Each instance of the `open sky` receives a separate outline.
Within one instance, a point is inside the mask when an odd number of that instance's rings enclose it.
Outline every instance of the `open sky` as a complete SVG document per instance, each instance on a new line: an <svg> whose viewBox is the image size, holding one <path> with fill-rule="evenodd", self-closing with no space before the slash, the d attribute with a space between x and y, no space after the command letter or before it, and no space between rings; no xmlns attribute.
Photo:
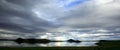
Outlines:
<svg viewBox="0 0 120 50"><path fill-rule="evenodd" d="M0 31L10 31L26 33L30 33L45 32L62 32L71 30L82 29L102 29L115 32L120 32L120 1L118 0L0 0Z"/></svg>

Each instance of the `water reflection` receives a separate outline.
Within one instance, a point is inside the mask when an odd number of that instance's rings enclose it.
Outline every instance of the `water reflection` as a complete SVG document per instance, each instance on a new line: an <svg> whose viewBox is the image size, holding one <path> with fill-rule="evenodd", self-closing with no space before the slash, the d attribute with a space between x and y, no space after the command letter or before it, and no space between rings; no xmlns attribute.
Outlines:
<svg viewBox="0 0 120 50"><path fill-rule="evenodd" d="M0 41L0 46L5 47L57 47L70 46L77 46L75 47L80 46L78 47L87 46L98 46L96 45L94 44L98 42L86 42L76 43L62 42L53 42L45 44L35 43L36 44L23 43L19 44L13 41Z"/></svg>
<svg viewBox="0 0 120 50"><path fill-rule="evenodd" d="M2 47L7 46L9 47L10 46L16 46L20 45L15 42L11 41L0 41L0 46L4 46Z"/></svg>
<svg viewBox="0 0 120 50"><path fill-rule="evenodd" d="M52 43L44 44L48 47L52 47L57 46L57 47L66 46L77 46L75 47L80 46L82 47L83 46L96 46L95 43L97 42L84 42L78 43L74 43L62 42L56 42L54 43L53 41Z"/></svg>
<svg viewBox="0 0 120 50"><path fill-rule="evenodd" d="M86 33L82 34L78 33L63 33L65 34L61 33L57 34L58 33L49 33L45 34L45 36L43 35L40 36L41 35L38 35L39 37L38 37L37 41L33 39L27 39L26 41L24 38L22 42L18 44L18 43L11 40L12 41L9 40L5 41L1 41L0 39L0 47L5 47L3 46L7 47L5 46L9 47L13 46L14 47L51 47L58 46L56 47L70 46L76 46L74 47L80 46L78 47L87 46L98 46L96 45L97 41L102 40L120 40L120 33L94 33L96 34L88 33L90 34ZM42 38L45 37L44 38L52 40L60 40L58 39L63 40L70 39L70 38L74 39L74 41L72 40L65 42L66 41L62 42L52 42L48 40L46 41L49 41L45 43L45 44L41 42L43 40L40 41L41 38L39 38L42 36ZM78 41L78 40L80 40L79 44ZM55 36L50 36L53 35ZM72 41L74 42L71 42Z"/></svg>

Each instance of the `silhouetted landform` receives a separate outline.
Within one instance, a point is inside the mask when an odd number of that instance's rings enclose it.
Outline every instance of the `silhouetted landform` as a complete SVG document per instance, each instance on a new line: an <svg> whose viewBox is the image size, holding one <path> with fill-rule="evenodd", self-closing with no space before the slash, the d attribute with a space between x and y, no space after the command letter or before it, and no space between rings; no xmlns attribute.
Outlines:
<svg viewBox="0 0 120 50"><path fill-rule="evenodd" d="M52 42L67 42L65 41L56 41L45 39L31 39L33 38L29 39L25 39L19 38L15 40L14 41L20 44L23 43L28 43L32 44L37 43L43 43L44 44ZM73 43L78 43L82 41L70 39L66 41L71 43L75 42Z"/></svg>
<svg viewBox="0 0 120 50"><path fill-rule="evenodd" d="M33 38L29 39L25 39L19 38L15 40L14 41L20 44L23 43L28 43L32 44L37 43L41 43L45 44L51 42L50 40L46 39L31 39Z"/></svg>
<svg viewBox="0 0 120 50"><path fill-rule="evenodd" d="M23 43L27 43L32 44L39 43L46 44L52 42L65 42L76 43L80 43L82 41L70 39L66 41L62 41L54 40L42 39L38 39L30 38L28 39L18 38L16 39L0 39L0 41L13 41L19 44Z"/></svg>
<svg viewBox="0 0 120 50"><path fill-rule="evenodd" d="M69 39L69 40L66 41L72 43L74 43L72 42L78 43L82 42L78 40Z"/></svg>
<svg viewBox="0 0 120 50"><path fill-rule="evenodd" d="M101 46L120 46L120 40L101 40L97 43L96 44L96 45Z"/></svg>

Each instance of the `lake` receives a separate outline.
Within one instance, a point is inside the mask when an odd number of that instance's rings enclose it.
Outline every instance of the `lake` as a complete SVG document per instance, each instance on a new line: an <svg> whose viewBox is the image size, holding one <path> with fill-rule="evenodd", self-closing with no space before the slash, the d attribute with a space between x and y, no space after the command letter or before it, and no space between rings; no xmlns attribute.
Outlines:
<svg viewBox="0 0 120 50"><path fill-rule="evenodd" d="M89 46L98 46L94 44L98 42L84 42L76 43L62 42L52 42L45 44L36 43L36 44L23 43L19 44L13 41L0 41L0 46L3 47L62 47L66 46L64 47L69 46L67 47L72 46L73 47L74 46L78 47Z"/></svg>
<svg viewBox="0 0 120 50"><path fill-rule="evenodd" d="M46 44L34 43L36 44L23 43L19 44L13 41L0 41L0 47L57 47L55 46L59 47L68 46L72 46L73 48L73 46L77 47L90 46L98 46L94 43L98 43L99 40L120 40L120 33L46 33L41 35L37 34L32 35L34 34L21 35L27 38L31 37L40 38L38 39L43 39L58 40L67 40L71 38L72 39L83 41L79 43L75 43L63 42L51 42ZM0 34L2 37L4 35L4 37L11 38L9 37L16 38L20 36L16 35L10 34L12 35L7 34Z"/></svg>

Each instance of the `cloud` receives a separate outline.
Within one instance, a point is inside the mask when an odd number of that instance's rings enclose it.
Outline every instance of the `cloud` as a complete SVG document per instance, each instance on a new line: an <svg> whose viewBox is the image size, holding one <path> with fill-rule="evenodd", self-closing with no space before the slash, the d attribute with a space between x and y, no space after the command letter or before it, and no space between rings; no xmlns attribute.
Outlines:
<svg viewBox="0 0 120 50"><path fill-rule="evenodd" d="M14 31L25 32L32 32L30 33L35 32L39 32L37 31L42 32L47 31L47 29L49 29L51 27L57 27L50 21L48 21L44 19L41 18L43 17L39 18L34 14L36 13L32 11L32 6L31 8L32 5L28 5L31 4L31 3L31 1L33 5L35 4L34 3L38 1L38 0L34 2L33 3L32 1L34 0L28 0L30 1L26 0L25 1L24 3L24 0L19 1L11 0L12 1L5 0L1 0L0 3L1 1L0 5L1 9L0 7L0 20L1 18L0 23L0 27L1 29L5 29ZM43 2L41 1L43 0L39 1L39 2ZM46 13L45 15L47 15Z"/></svg>
<svg viewBox="0 0 120 50"><path fill-rule="evenodd" d="M100 3L99 0L92 0L90 1L85 3L77 6L75 7L70 11L69 12L67 17L63 18L62 17L62 21L64 24L63 23L64 27L68 27L72 28L70 27L75 28L95 28L93 27L97 28L101 28L112 27L119 27L120 24L119 23L120 20L115 20L120 18L119 15L120 17L119 13L120 13L119 9L120 11L119 7L120 8L119 4L120 6L119 2L114 1L113 3L113 0L108 0L104 1L102 0Z"/></svg>
<svg viewBox="0 0 120 50"><path fill-rule="evenodd" d="M0 27L1 29L5 29L17 31L22 32L47 32L64 31L72 29L81 28L113 28L119 28L120 26L119 22L120 16L119 18L120 8L119 4L120 5L119 1L115 0L85 0L87 1L79 0L75 1L71 0L63 2L65 1L63 0L51 0L52 1L46 0L22 0L18 1L14 0L0 0ZM69 7L70 6L68 9L63 6L67 6L66 5ZM65 4L61 5L61 1ZM76 6L71 6L74 5Z"/></svg>

